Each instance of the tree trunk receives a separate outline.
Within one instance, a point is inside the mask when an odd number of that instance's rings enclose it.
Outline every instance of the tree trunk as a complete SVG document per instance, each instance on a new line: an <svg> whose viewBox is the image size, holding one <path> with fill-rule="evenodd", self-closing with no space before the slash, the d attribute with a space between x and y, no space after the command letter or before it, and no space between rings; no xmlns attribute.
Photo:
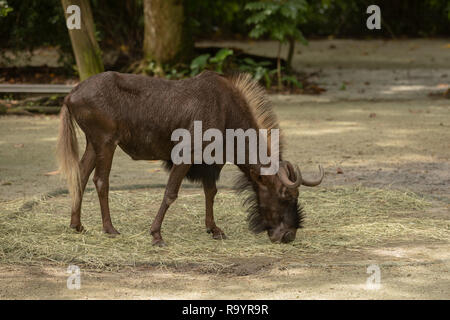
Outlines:
<svg viewBox="0 0 450 320"><path fill-rule="evenodd" d="M93 75L104 71L103 60L102 62L101 51L95 37L95 28L90 4L88 0L61 0L63 8L65 13L66 19L71 15L66 12L69 5L77 5L80 9L81 29L69 29L69 33L78 69L81 82Z"/></svg>
<svg viewBox="0 0 450 320"><path fill-rule="evenodd" d="M278 89L280 92L283 88L281 73L281 50L282 44L280 40L278 45L277 62L277 73L278 85Z"/></svg>
<svg viewBox="0 0 450 320"><path fill-rule="evenodd" d="M287 67L287 72L291 72L292 70L292 63L295 47L295 38L291 37L289 39L289 47L287 59L287 64L286 69Z"/></svg>
<svg viewBox="0 0 450 320"><path fill-rule="evenodd" d="M148 60L154 60L160 67L164 63L170 63L179 60L184 57L189 56L193 48L193 43L190 38L184 25L184 21L185 23L183 4L181 0L144 0L144 17L145 21L144 40L144 58Z"/></svg>

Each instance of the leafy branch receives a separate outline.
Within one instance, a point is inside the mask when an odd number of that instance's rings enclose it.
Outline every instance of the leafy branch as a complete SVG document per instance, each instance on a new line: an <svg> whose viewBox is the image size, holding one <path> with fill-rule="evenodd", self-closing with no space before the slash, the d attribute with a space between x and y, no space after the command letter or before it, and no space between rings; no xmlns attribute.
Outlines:
<svg viewBox="0 0 450 320"><path fill-rule="evenodd" d="M295 39L306 45L307 41L298 27L299 24L305 22L305 14L308 8L306 0L267 0L248 3L244 9L252 12L251 16L246 21L246 23L253 26L249 36L257 39L267 34L270 38L279 42L277 57L277 67L278 89L282 90L281 61L281 45L289 41L290 45L287 68L291 68L293 48L295 44Z"/></svg>

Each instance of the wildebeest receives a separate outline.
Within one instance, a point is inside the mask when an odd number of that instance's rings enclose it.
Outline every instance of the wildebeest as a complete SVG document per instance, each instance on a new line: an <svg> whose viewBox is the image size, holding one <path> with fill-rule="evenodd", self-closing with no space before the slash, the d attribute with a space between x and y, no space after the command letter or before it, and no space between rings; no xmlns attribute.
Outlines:
<svg viewBox="0 0 450 320"><path fill-rule="evenodd" d="M91 173L95 169L93 180L99 197L104 233L118 234L112 223L108 204L109 178L114 151L118 145L134 160L163 160L170 173L162 203L150 229L154 245L164 245L161 233L161 225L167 210L177 197L180 186L184 178L202 183L206 201L206 228L216 240L225 238L225 234L215 223L213 213L213 202L217 191L216 186L223 164L172 164L171 151L175 144L171 139L172 131L181 128L192 130L194 121L202 121L204 129L216 128L223 132L227 129L269 129L278 128L277 120L265 96L264 90L246 74L226 78L214 72L206 71L195 77L182 80L172 80L112 72L106 72L93 76L76 86L65 99L62 109L57 151L61 172L67 179L72 201L70 226L78 231L83 229L80 218L82 198L86 184ZM321 183L324 173L320 166L321 177L314 181L308 181L302 178L299 169L283 159L280 148L280 168L276 175L260 175L261 164L237 164L242 174L238 189L251 191L246 201L249 208L249 228L256 233L267 231L270 241L287 243L295 239L296 233L302 222L302 210L298 203L298 189L300 185L315 186ZM79 161L76 132L73 119L86 135L86 151Z"/></svg>

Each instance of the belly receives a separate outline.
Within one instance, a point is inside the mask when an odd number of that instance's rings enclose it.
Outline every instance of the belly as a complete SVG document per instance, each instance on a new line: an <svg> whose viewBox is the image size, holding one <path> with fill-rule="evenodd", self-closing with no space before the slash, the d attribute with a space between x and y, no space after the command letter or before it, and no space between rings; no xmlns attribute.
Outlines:
<svg viewBox="0 0 450 320"><path fill-rule="evenodd" d="M171 152L171 145L170 141L159 140L149 139L145 139L145 141L141 140L128 140L119 142L119 147L134 160L169 160Z"/></svg>

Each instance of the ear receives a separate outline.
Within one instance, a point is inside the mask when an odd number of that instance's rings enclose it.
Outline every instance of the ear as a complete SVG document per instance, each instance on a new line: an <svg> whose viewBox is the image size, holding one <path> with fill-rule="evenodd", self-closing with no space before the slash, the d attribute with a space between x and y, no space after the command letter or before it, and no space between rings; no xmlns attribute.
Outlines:
<svg viewBox="0 0 450 320"><path fill-rule="evenodd" d="M250 168L250 176L252 180L253 181L255 182L261 187L267 188L267 177L262 175L256 170L252 168Z"/></svg>

